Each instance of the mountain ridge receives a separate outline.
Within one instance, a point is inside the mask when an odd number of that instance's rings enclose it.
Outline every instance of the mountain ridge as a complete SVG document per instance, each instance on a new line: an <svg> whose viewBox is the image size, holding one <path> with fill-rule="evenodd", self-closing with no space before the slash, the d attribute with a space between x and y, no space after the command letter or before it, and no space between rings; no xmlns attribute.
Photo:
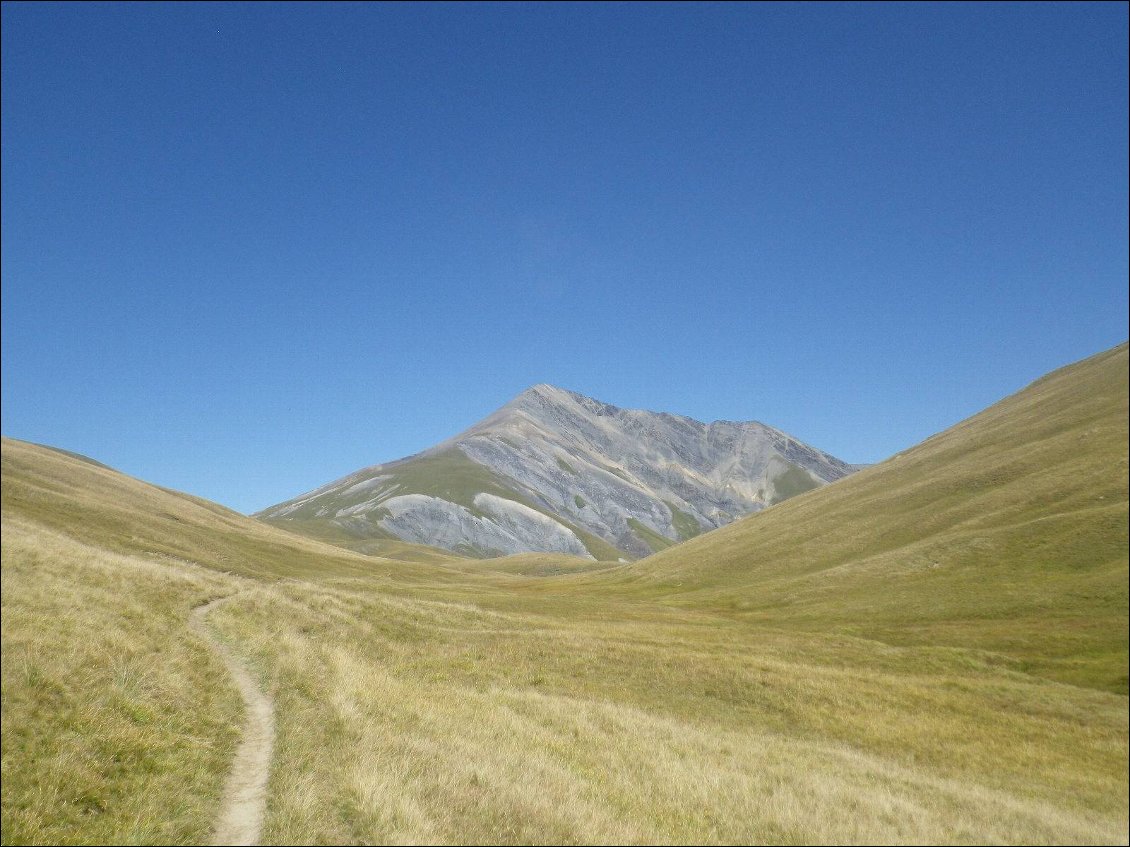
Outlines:
<svg viewBox="0 0 1130 847"><path fill-rule="evenodd" d="M536 383L464 431L408 457L367 467L255 514L260 518L301 531L332 526L344 537L392 537L480 556L536 552L566 553L600 559L638 558L853 472L853 466L759 421L702 421L671 413L622 408L548 383Z"/></svg>
<svg viewBox="0 0 1130 847"><path fill-rule="evenodd" d="M745 619L762 619L795 629L844 634L894 645L947 645L1007 658L1029 673L1127 695L1127 523L1128 343L1057 369L973 415L833 487L737 522L615 573L617 579L633 580L633 588L672 604L710 601Z"/></svg>

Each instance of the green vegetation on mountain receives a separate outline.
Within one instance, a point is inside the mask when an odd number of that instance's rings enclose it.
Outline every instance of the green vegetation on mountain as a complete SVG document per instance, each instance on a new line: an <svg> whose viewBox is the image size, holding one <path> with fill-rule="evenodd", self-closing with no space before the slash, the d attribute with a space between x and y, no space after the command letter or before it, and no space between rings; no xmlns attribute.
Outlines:
<svg viewBox="0 0 1130 847"><path fill-rule="evenodd" d="M794 465L790 465L786 471L772 480L775 493L769 504L773 505L817 488L819 484L812 476L802 469Z"/></svg>
<svg viewBox="0 0 1130 847"><path fill-rule="evenodd" d="M672 513L672 523L676 531L679 540L684 541L699 535L703 532L703 528L693 516L681 510L675 505L667 500L663 502Z"/></svg>
<svg viewBox="0 0 1130 847"><path fill-rule="evenodd" d="M675 542L661 535L634 518L630 518L627 522L629 526L650 548L654 552L666 549L672 546Z"/></svg>
<svg viewBox="0 0 1130 847"><path fill-rule="evenodd" d="M485 493L516 502L554 519L573 532L595 560L616 561L624 555L611 545L583 529L552 514L533 499L516 490L484 466L471 460L456 447L435 454L414 457L383 467L380 473L390 478L382 483L386 488L397 487L388 495L421 494L445 500L463 507L476 516L483 518L485 514L474 502L475 495ZM344 508L355 504L355 499L340 496L299 505L284 518L262 517L264 522L359 552L412 561L428 561L450 552L415 544L402 548L387 542L396 540L376 523L386 512L377 508L365 515L365 530L360 532L319 519L318 510ZM479 557L484 555L470 544L458 551L466 556ZM365 481L365 477L358 474L357 483Z"/></svg>
<svg viewBox="0 0 1130 847"><path fill-rule="evenodd" d="M451 551L431 546L401 541L376 528L363 536L352 533L346 528L325 521L300 519L291 521L268 522L280 529L367 555L400 561L436 564L458 560L462 557Z"/></svg>
<svg viewBox="0 0 1130 847"><path fill-rule="evenodd" d="M481 492L509 499L516 499L516 492L487 468L470 460L458 449L452 448L436 454L409 458L386 466L381 472L391 477L386 484L398 486L396 492L428 495L459 504L478 516L482 514L474 504L474 497ZM342 497L335 501L302 504L288 514L288 518L314 520L320 508L353 505L354 500ZM359 474L356 481L361 482L366 478Z"/></svg>

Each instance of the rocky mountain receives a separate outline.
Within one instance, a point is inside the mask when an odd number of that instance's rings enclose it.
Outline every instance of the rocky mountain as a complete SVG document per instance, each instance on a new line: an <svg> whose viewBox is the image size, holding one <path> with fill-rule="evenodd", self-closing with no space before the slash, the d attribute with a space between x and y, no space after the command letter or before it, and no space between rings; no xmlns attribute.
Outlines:
<svg viewBox="0 0 1130 847"><path fill-rule="evenodd" d="M370 467L256 514L260 519L319 537L343 540L395 538L477 556L492 556L523 552L559 552L602 559L639 558L851 473L855 467L762 423L721 421L706 424L680 415L623 409L550 385L539 383L455 438L406 459Z"/></svg>

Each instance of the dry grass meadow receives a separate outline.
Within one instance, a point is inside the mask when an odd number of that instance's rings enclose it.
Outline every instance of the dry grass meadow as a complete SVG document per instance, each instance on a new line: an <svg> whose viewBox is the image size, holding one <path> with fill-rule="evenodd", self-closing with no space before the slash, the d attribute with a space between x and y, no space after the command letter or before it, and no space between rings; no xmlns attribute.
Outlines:
<svg viewBox="0 0 1130 847"><path fill-rule="evenodd" d="M270 843L877 843L1107 843L1128 841L1126 345L1065 370L882 465L631 565L596 569L565 558L532 555L485 562L421 553L417 562L366 556L257 523L204 501L156 488L69 455L5 439L3 445L3 706L2 839L4 843L200 843L209 837L241 719L239 699L220 662L186 626L191 609L213 597L231 596L209 623L250 665L275 702L277 734L263 838Z"/></svg>

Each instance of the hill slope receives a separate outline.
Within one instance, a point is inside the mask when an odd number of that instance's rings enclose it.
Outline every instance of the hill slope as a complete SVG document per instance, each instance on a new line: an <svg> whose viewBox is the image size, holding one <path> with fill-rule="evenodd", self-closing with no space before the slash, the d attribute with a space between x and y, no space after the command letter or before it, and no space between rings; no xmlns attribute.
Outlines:
<svg viewBox="0 0 1130 847"><path fill-rule="evenodd" d="M544 383L533 387L467 431L416 456L362 470L336 482L258 513L263 520L326 538L353 539L393 537L480 556L533 552L561 553L603 559L643 556L853 472L851 466L761 423L719 421L709 424L670 414L621 409Z"/></svg>
<svg viewBox="0 0 1130 847"><path fill-rule="evenodd" d="M1128 393L1127 344L1054 372L975 416L877 466L631 566L632 581L678 603L724 605L744 619L793 628L850 633L894 644L933 644L989 650L1015 658L1019 667L1067 681L1127 693L1127 495Z"/></svg>
<svg viewBox="0 0 1130 847"><path fill-rule="evenodd" d="M2 441L3 514L18 515L56 532L79 533L85 541L113 551L189 559L247 575L289 576L324 571L363 574L373 566L333 545L285 532L201 498L152 485L119 472L83 455L5 437ZM447 562L459 558L430 547L397 543L390 556L410 562Z"/></svg>
<svg viewBox="0 0 1130 847"><path fill-rule="evenodd" d="M239 701L222 667L187 625L192 607L225 595L208 622L275 697L277 729L264 835L266 843L667 843L1107 843L1127 840L1127 697L1044 679L1004 654L946 644L947 629L935 626L936 643L893 644L846 631L829 602L793 619L786 601L740 608L758 599L756 565L702 558L709 536L671 552L626 569L547 554L489 561L388 562L294 536L209 504L46 449L3 441L3 717L0 834L4 843L202 843L212 828L224 772L240 727ZM846 578L837 588L857 621L860 595ZM856 483L849 479L794 501L798 506ZM787 502L750 521L750 525L795 508ZM803 537L803 525L793 523L791 544ZM857 577L875 595L868 570ZM1078 593L1066 576L1063 594Z"/></svg>

